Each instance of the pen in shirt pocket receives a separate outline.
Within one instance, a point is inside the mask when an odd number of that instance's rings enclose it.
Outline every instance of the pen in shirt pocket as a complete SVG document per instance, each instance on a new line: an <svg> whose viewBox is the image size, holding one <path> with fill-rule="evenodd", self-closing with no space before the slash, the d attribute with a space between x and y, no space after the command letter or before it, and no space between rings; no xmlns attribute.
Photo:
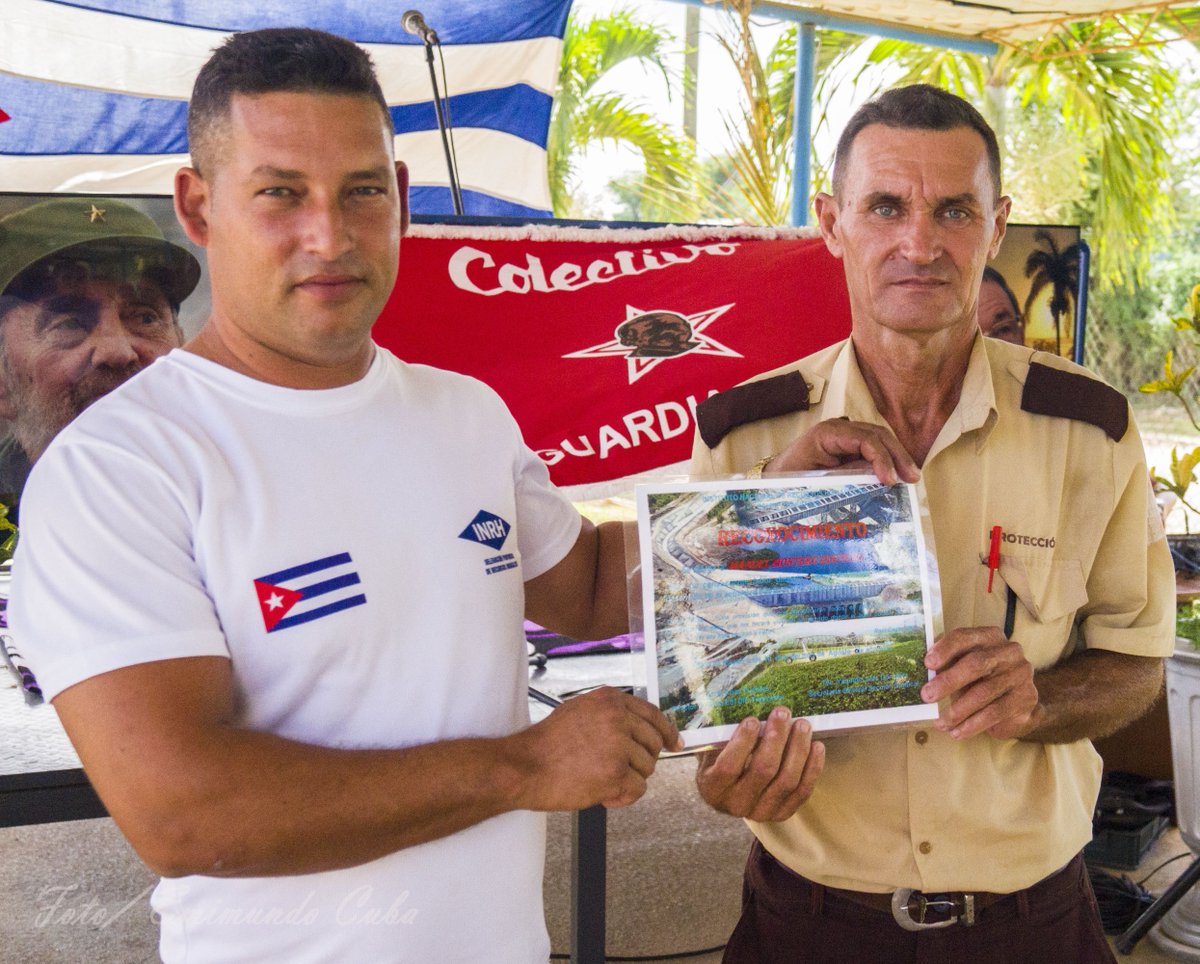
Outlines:
<svg viewBox="0 0 1200 964"><path fill-rule="evenodd" d="M991 536L988 559L988 580L987 591L992 593L994 573L998 570L1000 562L1000 547L1002 536L1002 526L993 526L991 530ZM1013 631L1015 620L1016 597L1011 587L1006 584L1006 607L1003 628L1004 638L1010 638Z"/></svg>

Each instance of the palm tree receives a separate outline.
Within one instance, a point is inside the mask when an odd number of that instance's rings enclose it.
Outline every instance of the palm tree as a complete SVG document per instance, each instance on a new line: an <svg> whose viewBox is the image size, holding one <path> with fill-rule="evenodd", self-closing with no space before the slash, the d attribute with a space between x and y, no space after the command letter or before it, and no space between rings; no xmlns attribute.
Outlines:
<svg viewBox="0 0 1200 964"><path fill-rule="evenodd" d="M767 225L786 224L790 214L794 152L793 128L797 30L793 25L781 34L763 60L750 31L751 0L730 0L731 23L716 38L734 65L741 81L743 100L740 116L723 118L729 145L728 153L718 166L725 173L725 181L710 192L710 214L754 221ZM818 78L827 77L831 67L845 51L860 43L862 38L835 30L823 30L817 34L816 71ZM828 176L814 148L811 158L812 180L818 184ZM827 123L828 97L818 97L819 121Z"/></svg>
<svg viewBox="0 0 1200 964"><path fill-rule="evenodd" d="M1061 319L1071 307L1079 284L1080 251L1078 241L1060 251L1053 237L1048 231L1038 229L1034 235L1036 244L1045 245L1045 250L1034 249L1027 257L1024 269L1026 277L1031 278L1031 286L1025 302L1024 314L1027 319L1035 299L1047 286L1051 286L1051 298L1048 306L1054 321L1057 354L1061 355Z"/></svg>
<svg viewBox="0 0 1200 964"><path fill-rule="evenodd" d="M649 182L664 195L664 204L675 194L689 194L690 145L636 102L623 95L596 91L597 84L614 66L632 59L644 62L668 76L663 50L670 41L652 25L636 20L629 11L619 11L609 16L578 23L572 13L566 28L557 91L552 108L547 146L550 195L555 216L570 214L571 198L578 162L590 144L607 141L627 144L642 153Z"/></svg>
<svg viewBox="0 0 1200 964"><path fill-rule="evenodd" d="M1057 220L1089 216L1091 233L1097 240L1097 269L1103 281L1112 285L1137 278L1147 262L1147 242L1154 232L1169 228L1172 217L1169 201L1172 140L1185 122L1175 97L1180 76L1159 43L1132 50L1095 51L1103 41L1103 30L1064 27L1048 44L1003 47L993 56L983 57L897 41L866 39L859 45L867 48L866 66L854 73L856 83L867 73L888 71L888 85L923 81L954 91L977 105L997 132L1013 186L1015 220L1046 221L1046 207L1060 201L1063 188L1074 194L1067 205L1057 203ZM1149 40L1169 40L1169 35L1151 26ZM1020 137L1031 125L1038 126L1039 138ZM844 75L851 53L845 52L837 64ZM1013 154L1016 144L1027 150L1025 154Z"/></svg>
<svg viewBox="0 0 1200 964"><path fill-rule="evenodd" d="M730 213L747 206L756 221L768 225L786 223L789 204L792 164L791 136L792 130L791 100L795 58L795 30L786 32L772 48L765 63L760 56L750 29L751 0L731 0L734 16L731 26L715 35L717 40L737 69L743 95L740 116L722 118L730 144L729 160L730 186L737 192L732 198L727 194L722 205Z"/></svg>

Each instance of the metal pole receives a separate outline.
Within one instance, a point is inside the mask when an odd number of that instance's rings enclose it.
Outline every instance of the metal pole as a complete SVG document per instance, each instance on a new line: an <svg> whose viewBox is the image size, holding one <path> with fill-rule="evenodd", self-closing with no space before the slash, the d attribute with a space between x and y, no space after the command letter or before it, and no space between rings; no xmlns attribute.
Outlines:
<svg viewBox="0 0 1200 964"><path fill-rule="evenodd" d="M764 0L754 0L754 12L759 15L769 15L788 22L809 22L819 27L838 30L861 35L870 35L987 56L997 54L1000 45L991 41L942 33L937 31L901 27L896 24L854 18L830 16L816 11ZM712 0L672 0L678 2L705 7L711 6Z"/></svg>
<svg viewBox="0 0 1200 964"><path fill-rule="evenodd" d="M700 9L689 5L685 12L685 50L683 84L684 132L694 143L697 138L697 101L700 34Z"/></svg>
<svg viewBox="0 0 1200 964"><path fill-rule="evenodd" d="M1090 248L1086 241L1081 239L1078 243L1079 256L1078 285L1076 290L1073 359L1078 364L1084 364L1084 346L1091 255Z"/></svg>
<svg viewBox="0 0 1200 964"><path fill-rule="evenodd" d="M815 81L816 44L816 25L810 22L803 22L798 26L796 48L796 67L794 93L794 160L791 223L794 227L808 224L809 197L811 176L812 110Z"/></svg>
<svg viewBox="0 0 1200 964"><path fill-rule="evenodd" d="M1200 879L1200 858L1196 858L1178 879L1149 907L1140 915L1130 927L1115 940L1114 945L1122 955L1128 955L1142 938Z"/></svg>
<svg viewBox="0 0 1200 964"><path fill-rule="evenodd" d="M446 159L451 194L455 215L464 215L463 203L456 173L452 158L447 132L447 126L443 110L442 98L439 91L434 63L433 43L426 34L425 41L426 57L431 80L436 117Z"/></svg>
<svg viewBox="0 0 1200 964"><path fill-rule="evenodd" d="M604 806L596 805L573 813L572 820L571 872L570 904L571 912L571 964L606 964L606 858L607 812ZM552 708L563 705L561 700L530 685L530 697Z"/></svg>
<svg viewBox="0 0 1200 964"><path fill-rule="evenodd" d="M606 956L606 827L607 811L601 804L575 813L573 819L571 893L571 964L604 964Z"/></svg>

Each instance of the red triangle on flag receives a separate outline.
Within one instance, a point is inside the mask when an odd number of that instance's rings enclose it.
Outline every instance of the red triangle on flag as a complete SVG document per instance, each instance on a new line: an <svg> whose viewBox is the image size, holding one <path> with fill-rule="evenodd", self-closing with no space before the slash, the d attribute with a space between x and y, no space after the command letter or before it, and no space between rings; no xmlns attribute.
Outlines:
<svg viewBox="0 0 1200 964"><path fill-rule="evenodd" d="M255 588L266 630L270 632L294 605L304 597L302 592L255 580Z"/></svg>
<svg viewBox="0 0 1200 964"><path fill-rule="evenodd" d="M0 124L11 119L11 117L0 107Z"/></svg>

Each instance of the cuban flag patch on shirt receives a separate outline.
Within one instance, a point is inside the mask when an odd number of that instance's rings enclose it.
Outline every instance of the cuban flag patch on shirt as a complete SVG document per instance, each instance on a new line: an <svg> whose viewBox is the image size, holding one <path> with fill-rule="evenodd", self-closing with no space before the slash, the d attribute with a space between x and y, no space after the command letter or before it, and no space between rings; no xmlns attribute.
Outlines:
<svg viewBox="0 0 1200 964"><path fill-rule="evenodd" d="M366 603L366 597L358 588L361 582L349 553L339 553L262 576L254 580L254 586L267 632L275 632L328 616Z"/></svg>

